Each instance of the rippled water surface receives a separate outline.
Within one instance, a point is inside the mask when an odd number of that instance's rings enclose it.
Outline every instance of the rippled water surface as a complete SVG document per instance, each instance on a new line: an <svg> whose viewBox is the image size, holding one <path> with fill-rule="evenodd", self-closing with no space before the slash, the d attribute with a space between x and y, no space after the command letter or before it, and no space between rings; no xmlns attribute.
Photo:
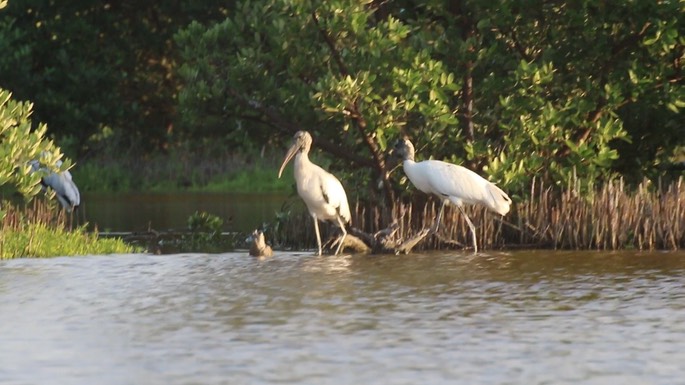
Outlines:
<svg viewBox="0 0 685 385"><path fill-rule="evenodd" d="M458 252L403 256L366 256L316 257L309 254L279 253L272 259L258 260L241 253L209 255L124 255L0 261L0 384L245 384L292 383L315 384L672 384L685 382L685 253L581 253L538 251L474 254Z"/></svg>

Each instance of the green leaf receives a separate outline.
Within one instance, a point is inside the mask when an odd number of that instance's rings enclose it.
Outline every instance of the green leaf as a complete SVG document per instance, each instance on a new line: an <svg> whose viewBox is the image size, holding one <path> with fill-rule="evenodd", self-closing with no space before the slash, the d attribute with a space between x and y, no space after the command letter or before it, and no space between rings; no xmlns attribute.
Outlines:
<svg viewBox="0 0 685 385"><path fill-rule="evenodd" d="M637 84L638 83L638 79L635 73L632 69L629 69L628 71L630 80L633 84Z"/></svg>

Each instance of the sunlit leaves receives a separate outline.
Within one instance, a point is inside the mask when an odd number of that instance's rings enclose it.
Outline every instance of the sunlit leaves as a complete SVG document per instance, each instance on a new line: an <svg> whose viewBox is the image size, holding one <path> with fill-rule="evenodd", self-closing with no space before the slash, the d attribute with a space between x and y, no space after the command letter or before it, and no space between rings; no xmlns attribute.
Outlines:
<svg viewBox="0 0 685 385"><path fill-rule="evenodd" d="M409 135L416 144L419 158L434 157L468 165L509 189L524 189L534 176L553 182L566 180L572 170L591 179L609 177L621 154L616 148L629 143L630 133L643 134L626 111L636 105L655 113L671 136L678 126L672 115L681 110L685 97L676 66L684 61L682 23L675 15L673 3L642 3L637 7L588 2L568 4L531 1L524 4L502 1L488 2L468 1L456 3L434 0L413 8L382 1L380 12L377 3L338 0L330 2L264 0L238 4L235 15L215 26L192 25L180 33L177 40L184 52L186 85L180 95L182 113L205 127L209 120L227 126L224 120L251 118L272 127L278 125L260 110L252 110L225 92L229 89L314 131L317 137L340 145L347 153L371 159L368 146L360 145L365 135L384 151L400 135ZM467 91L471 93L472 111L465 110ZM653 148L669 149L676 143L653 144ZM352 168L348 162L340 161L337 167ZM261 128L249 130L254 138Z"/></svg>
<svg viewBox="0 0 685 385"><path fill-rule="evenodd" d="M34 130L31 123L32 104L13 100L10 92L0 89L0 185L9 184L15 186L20 193L27 198L35 196L41 189L39 183L43 173L48 172L47 170L57 171L66 170L71 166L70 162L66 162L58 169L55 164L62 156L60 150L49 140L45 138L47 126L42 123ZM45 171L35 172L28 163L33 160L38 160L46 169Z"/></svg>

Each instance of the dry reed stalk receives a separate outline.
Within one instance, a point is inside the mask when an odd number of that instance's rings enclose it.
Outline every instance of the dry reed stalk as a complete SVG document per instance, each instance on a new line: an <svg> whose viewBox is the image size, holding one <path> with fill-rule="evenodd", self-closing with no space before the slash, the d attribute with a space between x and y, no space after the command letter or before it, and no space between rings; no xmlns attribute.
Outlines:
<svg viewBox="0 0 685 385"><path fill-rule="evenodd" d="M18 207L13 205L8 204L2 205L6 215L2 219L1 230L21 230L24 225L31 224L41 224L52 227L59 228L67 228L69 221L65 212L54 208L54 203L49 203L43 200L35 199L22 207Z"/></svg>
<svg viewBox="0 0 685 385"><path fill-rule="evenodd" d="M610 250L630 248L637 249L674 249L685 248L685 185L682 178L667 186L644 181L634 189L630 189L622 179L611 181L598 188L584 186L575 176L561 192L534 179L531 185L528 199L514 204L510 213L502 218L479 207L466 207L465 210L477 228L476 235L481 249L512 247L552 248L559 249L593 249ZM422 203L425 196L418 195L413 203L398 203L392 215L379 207L358 202L353 207L353 226L367 233L374 233L388 226L394 217L400 227L396 234L401 239L407 239L434 223L439 207L434 198ZM448 206L444 213L438 237L429 236L414 249L432 249L455 248L455 244L471 247L471 240L468 226L457 208ZM284 241L311 245L315 243L310 217L306 215L300 220L291 219L297 230L290 232Z"/></svg>

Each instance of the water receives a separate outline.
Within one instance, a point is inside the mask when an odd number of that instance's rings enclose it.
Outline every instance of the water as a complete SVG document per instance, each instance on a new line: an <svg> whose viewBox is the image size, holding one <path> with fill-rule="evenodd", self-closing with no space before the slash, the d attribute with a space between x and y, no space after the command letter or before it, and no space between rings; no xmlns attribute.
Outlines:
<svg viewBox="0 0 685 385"><path fill-rule="evenodd" d="M197 211L204 211L220 217L224 220L224 231L250 232L265 223L273 221L276 212L280 211L284 203L293 204L301 203L282 194L271 194L267 193L253 194L227 193L187 193L94 193L84 194L78 218L82 222L87 222L101 231L112 232L121 232L140 231L152 228L156 230L186 229L188 217Z"/></svg>
<svg viewBox="0 0 685 385"><path fill-rule="evenodd" d="M279 253L271 259L254 259L241 252L211 255L124 255L0 261L0 384L13 384L449 384L675 384L685 379L685 253L617 253L522 251L472 254L459 252L388 256L314 256L310 254Z"/></svg>

